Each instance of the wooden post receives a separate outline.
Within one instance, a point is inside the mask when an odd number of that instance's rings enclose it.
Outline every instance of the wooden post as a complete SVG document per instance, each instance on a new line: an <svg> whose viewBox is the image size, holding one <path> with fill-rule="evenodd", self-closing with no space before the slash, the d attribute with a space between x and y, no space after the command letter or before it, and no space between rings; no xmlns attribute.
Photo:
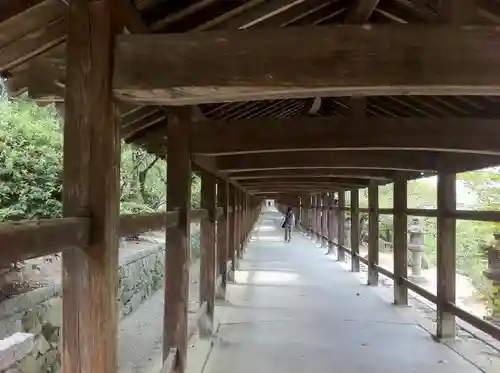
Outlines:
<svg viewBox="0 0 500 373"><path fill-rule="evenodd" d="M91 245L83 250L79 249L66 250L63 254L63 299L62 320L64 332L62 336L62 370L66 372L113 373L117 371L117 330L118 322L117 301L118 251L118 233L119 210L120 124L114 112L111 93L113 57L114 28L112 12L112 2L107 0L96 2L85 0L74 0L69 3L67 37L67 71L66 76L63 175L63 188L62 193L64 217L91 217Z"/></svg>
<svg viewBox="0 0 500 373"><path fill-rule="evenodd" d="M379 261L379 249L378 245L379 241L379 234L378 191L378 185L371 181L368 191L369 217L369 225L368 248L368 260L369 264L368 269L368 285L377 286L378 284L378 270L376 267Z"/></svg>
<svg viewBox="0 0 500 373"><path fill-rule="evenodd" d="M229 215L228 226L227 224L228 230L228 243L226 251L227 255L227 262L231 262L231 267L230 274L233 279L234 277L234 273L236 266L234 255L234 246L235 224L235 215L234 196L235 188L232 184L228 184L228 199L230 212ZM233 280L229 278L231 276L228 276L228 281Z"/></svg>
<svg viewBox="0 0 500 373"><path fill-rule="evenodd" d="M207 218L201 221L201 225L200 246L201 250L200 271L200 305L207 302L206 313L206 318L201 318L199 322L207 324L200 326L200 331L201 337L206 338L211 337L211 330L207 327L213 324L214 318L216 259L216 218L217 208L216 203L217 199L216 194L216 180L214 175L208 172L203 170L201 174L201 208L207 210L208 214Z"/></svg>
<svg viewBox="0 0 500 373"><path fill-rule="evenodd" d="M167 210L172 211L177 210L179 215L177 227L166 230L166 241L165 272L164 324L163 347L163 359L167 358L171 348L177 348L177 356L176 373L184 373L186 368L187 352L187 338L189 283L189 274L190 252L189 242L190 234L190 222L189 213L191 201L191 168L189 144L189 131L191 119L191 110L187 107L172 108L167 124L167 147L168 151L167 172L168 187L167 192Z"/></svg>
<svg viewBox="0 0 500 373"><path fill-rule="evenodd" d="M345 199L345 192L346 191L342 190L338 192L339 197L338 200L338 242L338 261L345 261L345 252L343 248L345 245L345 223L344 219L345 213L344 215Z"/></svg>
<svg viewBox="0 0 500 373"><path fill-rule="evenodd" d="M438 173L437 190L437 206L438 210L437 225L437 329L437 337L442 339L454 338L456 335L455 316L451 313L447 311L447 302L455 303L455 299L456 295L455 291L456 255L456 220L449 215L456 211L456 175L448 173Z"/></svg>
<svg viewBox="0 0 500 373"><path fill-rule="evenodd" d="M312 203L311 230L311 238L314 242L315 238L316 226L317 218L316 220L317 210L317 199L316 195L313 195L312 198Z"/></svg>
<svg viewBox="0 0 500 373"><path fill-rule="evenodd" d="M238 250L239 244L238 246L239 238L239 200L238 189L234 186L232 193L233 217L232 215L233 225L233 239L231 247L232 263L233 277L238 266L238 262L239 254Z"/></svg>
<svg viewBox="0 0 500 373"><path fill-rule="evenodd" d="M217 188L217 193L218 205L223 208L223 214L217 219L217 242L218 256L217 254L218 262L218 272L221 277L219 290L217 293L217 298L221 299L225 299L227 284L227 269L228 247L228 235L229 213L229 203L228 182L219 178Z"/></svg>
<svg viewBox="0 0 500 373"><path fill-rule="evenodd" d="M395 278L394 283L394 303L397 305L408 305L408 289L401 280L403 278L407 278L408 273L407 266L407 217L406 213L407 205L407 181L401 178L395 179L394 188L394 248L393 265Z"/></svg>
<svg viewBox="0 0 500 373"><path fill-rule="evenodd" d="M351 237L351 250L352 254L351 259L351 268L352 272L360 272L360 264L358 256L359 252L359 228L360 230L359 221L359 190L354 188L351 192L351 229L350 233Z"/></svg>
<svg viewBox="0 0 500 373"><path fill-rule="evenodd" d="M315 229L316 235L316 242L321 244L321 222L322 204L322 200L320 195L317 195L316 198L317 203L316 204L316 231Z"/></svg>
<svg viewBox="0 0 500 373"><path fill-rule="evenodd" d="M326 193L324 193L321 198L322 198L322 206L321 213L322 211L321 220L321 247L328 247L328 230L327 226L328 220L327 221L328 209L328 197Z"/></svg>
<svg viewBox="0 0 500 373"><path fill-rule="evenodd" d="M238 233L237 250L238 258L242 258L243 254L243 236L244 232L243 215L243 191L238 189L237 191L238 211Z"/></svg>

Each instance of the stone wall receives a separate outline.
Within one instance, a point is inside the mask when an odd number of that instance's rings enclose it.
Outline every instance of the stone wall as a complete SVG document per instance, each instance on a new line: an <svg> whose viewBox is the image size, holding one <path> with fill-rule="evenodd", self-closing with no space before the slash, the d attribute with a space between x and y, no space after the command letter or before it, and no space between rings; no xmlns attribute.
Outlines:
<svg viewBox="0 0 500 373"><path fill-rule="evenodd" d="M0 305L0 340L8 337L17 332L25 332L34 334L34 345L33 350L13 367L8 371L14 373L51 373L60 371L60 361L61 313L62 308L60 285L54 285L50 287L40 288L4 301ZM121 318L126 316L137 310L143 302L162 286L164 269L164 243L146 242L124 244L125 246L136 245L132 250L127 250L127 246L120 253L119 284L118 299Z"/></svg>

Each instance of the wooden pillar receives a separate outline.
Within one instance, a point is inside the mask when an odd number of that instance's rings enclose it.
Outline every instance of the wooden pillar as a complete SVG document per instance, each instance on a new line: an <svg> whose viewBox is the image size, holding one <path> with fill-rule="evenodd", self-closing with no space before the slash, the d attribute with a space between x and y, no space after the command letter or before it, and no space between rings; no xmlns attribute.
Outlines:
<svg viewBox="0 0 500 373"><path fill-rule="evenodd" d="M311 226L311 238L314 242L315 239L317 218L316 219L317 213L317 197L318 196L314 195L312 197L312 207Z"/></svg>
<svg viewBox="0 0 500 373"><path fill-rule="evenodd" d="M377 286L378 284L378 270L376 267L379 262L379 234L378 191L378 184L371 182L368 189L369 219L368 253L368 260L369 264L368 269L368 285Z"/></svg>
<svg viewBox="0 0 500 373"><path fill-rule="evenodd" d="M189 213L191 201L191 168L189 142L189 132L191 117L191 113L188 107L171 108L167 124L167 147L168 151L167 166L167 178L168 182L167 195L167 210L172 211L178 211L178 221L177 226L166 231L166 244L167 248L165 256L165 283L163 355L165 361L172 347L177 349L177 361L176 372L184 373L186 368L187 350L187 336L189 284L189 274L190 252L189 242L190 234L190 222Z"/></svg>
<svg viewBox="0 0 500 373"><path fill-rule="evenodd" d="M456 211L456 175L451 173L441 173L438 174L437 189L437 205L438 209L437 226L437 330L437 338L454 338L456 334L455 317L452 313L447 312L447 302L455 303L456 246L456 222L454 217L449 216Z"/></svg>
<svg viewBox="0 0 500 373"><path fill-rule="evenodd" d="M234 279L234 274L236 270L237 266L237 254L236 250L237 246L237 191L235 186L230 185L230 198L232 211L231 212L231 217L230 232L231 230L230 239L230 245L228 249L229 258L231 261L231 267L233 279Z"/></svg>
<svg viewBox="0 0 500 373"><path fill-rule="evenodd" d="M354 272L360 272L360 264L358 256L359 252L359 232L360 228L359 223L359 190L354 188L351 192L351 229L350 233L351 237L351 250L352 254L351 259L351 270Z"/></svg>
<svg viewBox="0 0 500 373"><path fill-rule="evenodd" d="M67 38L67 70L66 75L63 173L63 216L68 217L91 217L90 231L91 245L84 249L70 249L63 252L63 276L62 281L63 297L62 320L64 332L62 336L62 371L80 373L80 372L113 373L117 371L117 332L118 320L117 301L119 199L120 135L119 131L120 125L114 111L111 94L114 30L111 1L92 2L87 0L74 0L69 3Z"/></svg>
<svg viewBox="0 0 500 373"><path fill-rule="evenodd" d="M237 190L238 196L238 237L237 248L238 258L242 258L243 254L243 240L244 232L243 211L243 196L244 192L241 190Z"/></svg>
<svg viewBox="0 0 500 373"><path fill-rule="evenodd" d="M403 278L407 278L407 217L406 213L407 205L407 180L399 178L395 180L394 187L394 239L393 244L394 249L393 264L395 278L394 285L394 303L397 305L408 305L408 289L401 280Z"/></svg>
<svg viewBox="0 0 500 373"><path fill-rule="evenodd" d="M338 203L338 257L338 261L345 261L345 252L343 248L345 245L345 223L344 219L345 213L344 215L345 199L345 190L340 190L338 196L339 194Z"/></svg>
<svg viewBox="0 0 500 373"><path fill-rule="evenodd" d="M220 276L220 287L217 296L220 299L225 299L225 295L227 286L227 274L228 242L229 207L229 203L228 182L219 178L217 188L217 198L219 207L222 207L223 211L222 215L217 219L217 241L218 257L218 272Z"/></svg>
<svg viewBox="0 0 500 373"><path fill-rule="evenodd" d="M321 213L322 211L321 220L321 247L328 247L328 239L327 241L328 233L328 229L327 225L328 221L327 217L328 213L328 197L326 193L322 195L322 206Z"/></svg>
<svg viewBox="0 0 500 373"><path fill-rule="evenodd" d="M201 208L207 210L208 214L207 218L201 221L201 225L200 246L201 250L200 269L200 305L207 302L206 313L206 318L201 318L200 321L207 324L200 327L200 333L203 338L211 337L211 330L206 326L213 325L214 315L215 291L216 269L216 216L217 210L216 183L216 179L214 175L206 171L202 171L201 176Z"/></svg>
<svg viewBox="0 0 500 373"><path fill-rule="evenodd" d="M332 192L330 192L329 194L328 192L327 207L326 213L327 215L327 231L328 245L328 249L327 254L331 254L333 252L334 244L333 239L334 241L333 220L333 202L334 198Z"/></svg>
<svg viewBox="0 0 500 373"><path fill-rule="evenodd" d="M320 236L321 230L321 220L322 204L322 200L320 195L317 195L316 199L317 203L316 212L316 231L315 229L316 237L316 241L317 243L321 243L321 234Z"/></svg>

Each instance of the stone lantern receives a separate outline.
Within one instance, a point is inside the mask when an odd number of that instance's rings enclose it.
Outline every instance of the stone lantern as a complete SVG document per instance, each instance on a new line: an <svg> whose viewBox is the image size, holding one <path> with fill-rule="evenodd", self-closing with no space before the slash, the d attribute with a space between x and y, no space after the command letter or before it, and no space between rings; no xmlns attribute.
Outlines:
<svg viewBox="0 0 500 373"><path fill-rule="evenodd" d="M488 268L483 272L484 276L492 282L492 286L491 303L490 301L491 309L491 321L497 324L500 324L500 232L495 232L493 235L494 238L490 245L486 247L487 251L488 261Z"/></svg>
<svg viewBox="0 0 500 373"><path fill-rule="evenodd" d="M410 279L415 282L421 282L426 281L422 274L422 260L425 247L424 244L424 232L422 227L421 220L417 217L411 219L410 225L408 229L408 249L411 253L411 266L412 270L411 272Z"/></svg>

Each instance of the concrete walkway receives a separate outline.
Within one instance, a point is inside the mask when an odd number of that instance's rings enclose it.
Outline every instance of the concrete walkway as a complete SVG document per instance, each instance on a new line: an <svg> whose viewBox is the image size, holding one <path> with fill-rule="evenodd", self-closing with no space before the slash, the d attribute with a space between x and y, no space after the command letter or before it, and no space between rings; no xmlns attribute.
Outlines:
<svg viewBox="0 0 500 373"><path fill-rule="evenodd" d="M334 372L343 373L445 373L450 372L471 373L479 371L447 346L434 342L429 334L414 321L414 309L394 307L378 296L373 289L360 283L356 277L326 255L309 240L296 232L291 244L283 243L282 230L279 226L282 216L278 213L266 212L257 226L246 254L235 277L235 283L228 286L228 295L215 344L205 368L204 373L330 373Z"/></svg>

